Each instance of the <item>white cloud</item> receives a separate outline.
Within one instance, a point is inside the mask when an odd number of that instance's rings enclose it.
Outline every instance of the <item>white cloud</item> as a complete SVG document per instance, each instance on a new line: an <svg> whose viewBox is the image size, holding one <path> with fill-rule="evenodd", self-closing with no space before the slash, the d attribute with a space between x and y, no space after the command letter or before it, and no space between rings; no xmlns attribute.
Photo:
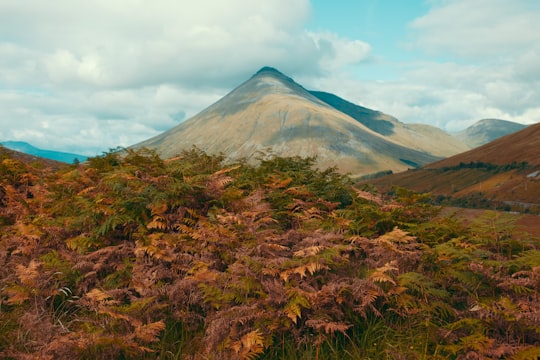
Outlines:
<svg viewBox="0 0 540 360"><path fill-rule="evenodd" d="M540 3L535 0L453 0L449 1L442 1L440 5L436 5L425 15L412 22L411 26L416 32L413 45L430 53L483 58L493 56L500 58L514 57L516 51L520 51L540 41L540 33L537 29L540 16Z"/></svg>
<svg viewBox="0 0 540 360"><path fill-rule="evenodd" d="M12 56L29 58L45 71L47 86L90 86L123 87L160 84L166 82L196 85L214 84L221 79L224 85L230 86L232 77L254 71L268 61L288 66L290 71L301 68L300 63L308 58L317 58L317 49L304 32L302 26L311 12L308 0L272 0L258 1L242 0L222 1L218 0L190 1L161 0L150 2L131 0L104 0L92 2L61 0L46 3L40 0L27 0L3 5L0 9L0 29L5 36L4 45L20 52ZM254 69L247 70L250 64Z"/></svg>
<svg viewBox="0 0 540 360"><path fill-rule="evenodd" d="M345 69L351 65L357 65L368 60L371 52L371 47L368 43L358 40L352 40L341 38L336 34L328 32L316 33L311 32L309 35L315 43L322 56L320 57L319 64L322 69L324 69L327 74L331 74Z"/></svg>

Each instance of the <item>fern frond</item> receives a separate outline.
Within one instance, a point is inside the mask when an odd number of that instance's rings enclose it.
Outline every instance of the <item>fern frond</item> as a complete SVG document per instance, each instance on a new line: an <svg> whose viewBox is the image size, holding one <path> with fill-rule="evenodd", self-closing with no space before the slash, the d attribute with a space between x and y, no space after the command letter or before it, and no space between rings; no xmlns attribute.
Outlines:
<svg viewBox="0 0 540 360"><path fill-rule="evenodd" d="M146 239L136 240L136 247L134 251L135 255L139 257L146 255L156 259L165 261L170 262L174 260L174 256L166 241L162 238L167 235L160 233L155 233L148 235Z"/></svg>
<svg viewBox="0 0 540 360"><path fill-rule="evenodd" d="M291 302L286 305L284 309L286 316L292 320L294 324L296 324L298 319L301 318L301 308L299 304L294 302Z"/></svg>
<svg viewBox="0 0 540 360"><path fill-rule="evenodd" d="M12 305L21 305L26 301L30 299L31 295L30 289L20 286L16 285L5 288L3 292L7 295L8 299L7 300L7 304Z"/></svg>
<svg viewBox="0 0 540 360"><path fill-rule="evenodd" d="M319 245L313 245L315 246L310 246L306 248L297 251L292 254L295 256L300 257L304 257L313 256L317 254L321 251L327 247Z"/></svg>
<svg viewBox="0 0 540 360"><path fill-rule="evenodd" d="M165 323L161 320L159 321L143 325L136 326L134 330L134 334L135 338L139 339L146 342L155 342L159 340L158 336L160 332L165 329Z"/></svg>
<svg viewBox="0 0 540 360"><path fill-rule="evenodd" d="M318 319L311 319L306 321L306 325L320 332L322 330L324 333L332 335L336 332L346 333L346 331L354 325L350 324Z"/></svg>
<svg viewBox="0 0 540 360"><path fill-rule="evenodd" d="M278 268L272 267L264 267L262 270L262 274L265 275L271 276L273 277L278 275L279 273L280 275L280 271Z"/></svg>
<svg viewBox="0 0 540 360"><path fill-rule="evenodd" d="M256 358L264 352L264 338L262 333L258 328L244 335L240 340L233 343L231 347L235 352L239 359L244 359L251 360Z"/></svg>
<svg viewBox="0 0 540 360"><path fill-rule="evenodd" d="M104 307L102 307L98 309L98 313L104 315L106 315L113 319L122 320L129 322L132 320L128 315L122 314L111 309Z"/></svg>
<svg viewBox="0 0 540 360"><path fill-rule="evenodd" d="M397 271L398 269L396 265L396 261L391 261L380 267L374 270L369 277L369 278L375 282L384 283L391 283L392 285L396 285L396 281L388 274L386 273L393 271Z"/></svg>
<svg viewBox="0 0 540 360"><path fill-rule="evenodd" d="M398 243L405 244L413 242L416 240L416 237L412 236L407 232L397 227L396 226L393 230L383 235L378 238L379 241L387 241L391 243Z"/></svg>
<svg viewBox="0 0 540 360"><path fill-rule="evenodd" d="M316 272L321 270L330 269L327 265L316 262L312 262L310 263L286 270L281 272L280 276L284 281L288 281L291 275L297 274L302 278L306 277L307 272L312 275Z"/></svg>
<svg viewBox="0 0 540 360"><path fill-rule="evenodd" d="M37 287L37 280L40 274L40 270L39 269L41 264L35 260L31 260L28 266L25 266L19 263L16 267L16 273L21 283L26 286L33 287Z"/></svg>
<svg viewBox="0 0 540 360"><path fill-rule="evenodd" d="M162 231L167 229L167 220L162 217L158 215L154 215L152 221L145 226L150 230L154 229L156 230L160 230Z"/></svg>
<svg viewBox="0 0 540 360"><path fill-rule="evenodd" d="M90 302L95 303L111 303L112 299L110 295L103 291L97 288L95 288L85 294L84 297L88 299Z"/></svg>
<svg viewBox="0 0 540 360"><path fill-rule="evenodd" d="M536 360L540 359L540 346L530 346L523 349L520 349L517 353L513 355L511 359L514 360Z"/></svg>
<svg viewBox="0 0 540 360"><path fill-rule="evenodd" d="M380 290L375 288L370 288L363 292L362 296L361 305L364 307L372 305L375 301L381 294Z"/></svg>
<svg viewBox="0 0 540 360"><path fill-rule="evenodd" d="M302 307L307 309L312 308L308 298L305 296L304 292L298 289L290 289L287 293L289 299L288 303L284 307L285 314L296 324L298 319L302 317L301 311Z"/></svg>

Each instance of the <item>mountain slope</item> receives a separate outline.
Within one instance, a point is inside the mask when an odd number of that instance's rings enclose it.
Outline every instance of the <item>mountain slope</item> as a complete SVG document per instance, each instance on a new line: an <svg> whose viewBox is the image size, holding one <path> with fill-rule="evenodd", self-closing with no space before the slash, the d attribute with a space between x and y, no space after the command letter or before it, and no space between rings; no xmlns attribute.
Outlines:
<svg viewBox="0 0 540 360"><path fill-rule="evenodd" d="M427 168L439 168L449 166L454 166L460 163L477 162L479 161L501 165L508 164L514 162L527 162L532 165L540 165L540 123L526 127L519 131L497 139L489 143L468 151L428 165Z"/></svg>
<svg viewBox="0 0 540 360"><path fill-rule="evenodd" d="M310 91L310 93L331 106L353 118L372 130L384 136L390 140L410 148L420 151L426 152L436 156L447 157L470 149L471 148L457 138L434 126L422 124L404 124L392 116L351 103L333 94L319 91Z"/></svg>
<svg viewBox="0 0 540 360"><path fill-rule="evenodd" d="M429 192L433 194L451 198L455 204L471 206L499 206L515 208L517 210L540 211L540 124L535 124L474 149L428 165L421 169L394 174L369 181L383 191L388 190L395 185L421 192Z"/></svg>
<svg viewBox="0 0 540 360"><path fill-rule="evenodd" d="M39 157L53 160L68 163L73 163L76 159L81 162L86 160L88 157L78 154L49 150L45 150L35 147L29 143L17 141L6 141L4 142L0 142L0 144L7 148L24 153L35 156Z"/></svg>
<svg viewBox="0 0 540 360"><path fill-rule="evenodd" d="M479 121L467 128L455 134L454 136L459 139L470 147L473 148L483 145L506 135L519 131L526 127L526 125L521 124L505 120L495 119L484 119Z"/></svg>
<svg viewBox="0 0 540 360"><path fill-rule="evenodd" d="M284 156L317 156L319 167L323 168L336 166L341 172L348 172L355 176L386 170L400 171L432 162L443 157L437 153L408 147L404 142L384 135L384 129L389 127L391 122L384 119L374 119L366 125L307 91L288 77L273 68L266 67L217 102L190 119L172 129L144 142L134 145L135 149L144 146L157 150L162 157L171 157L183 150L195 146L211 154L223 153L231 160L244 159L253 160L263 152Z"/></svg>

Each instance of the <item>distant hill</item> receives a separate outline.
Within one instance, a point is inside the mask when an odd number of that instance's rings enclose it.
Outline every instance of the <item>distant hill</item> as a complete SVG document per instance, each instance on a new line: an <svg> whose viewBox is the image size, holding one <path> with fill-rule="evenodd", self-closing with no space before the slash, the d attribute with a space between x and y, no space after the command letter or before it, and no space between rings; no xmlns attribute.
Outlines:
<svg viewBox="0 0 540 360"><path fill-rule="evenodd" d="M470 147L473 148L486 144L501 137L515 132L521 130L527 126L525 125L505 120L495 119L484 119L479 121L467 128L455 134L455 137L462 141Z"/></svg>
<svg viewBox="0 0 540 360"><path fill-rule="evenodd" d="M519 131L497 139L489 143L468 151L428 165L427 168L439 168L449 166L454 166L460 163L465 163L473 161L479 161L502 165L514 162L527 162L532 165L540 165L540 123L531 125Z"/></svg>
<svg viewBox="0 0 540 360"><path fill-rule="evenodd" d="M263 152L283 156L317 157L320 168L334 167L356 176L387 170L402 171L412 167L417 167L466 150L466 146L442 131L431 127L405 125L388 115L355 105L332 94L307 90L290 78L273 68L265 67L214 104L181 124L153 138L132 146L154 148L162 157L172 157L184 150L195 146L210 154L224 153L230 160L246 159L253 160Z"/></svg>
<svg viewBox="0 0 540 360"><path fill-rule="evenodd" d="M500 138L482 146L446 159L429 164L422 168L365 181L373 184L383 191L387 191L394 185L420 192L429 192L437 196L447 197L458 205L478 207L502 206L506 208L515 208L520 210L535 209L540 210L540 124L534 124L527 127L517 132Z"/></svg>
<svg viewBox="0 0 540 360"><path fill-rule="evenodd" d="M87 160L87 156L71 153L40 149L28 143L19 141L3 141L5 142L0 142L0 144L7 148L31 155L44 158L66 163L73 164L76 158L80 162Z"/></svg>
<svg viewBox="0 0 540 360"><path fill-rule="evenodd" d="M31 165L39 164L40 169L46 168L49 170L53 171L61 168L67 166L66 163L54 160L36 156L25 153L15 150L10 149L4 146L0 142L0 160L6 158L11 158L26 164Z"/></svg>

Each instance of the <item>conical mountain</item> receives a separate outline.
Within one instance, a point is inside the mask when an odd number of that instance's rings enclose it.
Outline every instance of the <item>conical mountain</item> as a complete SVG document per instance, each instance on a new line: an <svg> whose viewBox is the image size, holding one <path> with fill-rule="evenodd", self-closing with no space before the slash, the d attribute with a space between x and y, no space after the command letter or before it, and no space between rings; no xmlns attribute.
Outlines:
<svg viewBox="0 0 540 360"><path fill-rule="evenodd" d="M377 125L384 127L384 122L374 123L369 127L314 95L276 69L264 67L249 79L220 100L198 114L179 125L155 137L134 146L155 149L163 157L173 157L181 151L195 146L209 154L224 153L231 161L242 158L252 160L259 156L261 152L284 156L317 156L319 168L324 168L336 166L339 170L355 176L387 170L400 171L432 162L443 157L434 155L422 149L412 149L376 130Z"/></svg>

